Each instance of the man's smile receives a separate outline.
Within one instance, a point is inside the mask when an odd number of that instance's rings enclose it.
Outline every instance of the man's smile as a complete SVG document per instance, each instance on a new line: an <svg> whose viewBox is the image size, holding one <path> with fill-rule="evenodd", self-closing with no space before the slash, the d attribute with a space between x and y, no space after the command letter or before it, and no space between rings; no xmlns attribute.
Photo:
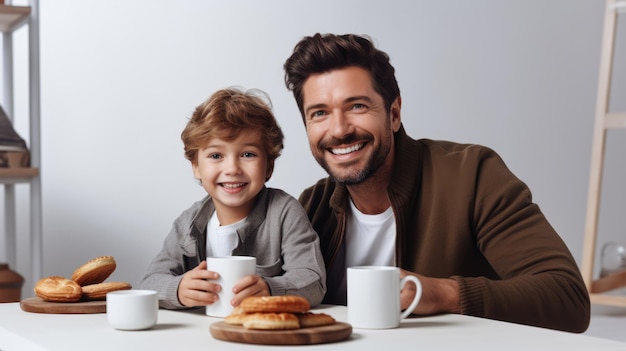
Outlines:
<svg viewBox="0 0 626 351"><path fill-rule="evenodd" d="M330 148L330 152L336 155L343 155L360 150L361 149L365 146L365 143L360 143L348 147L342 148Z"/></svg>

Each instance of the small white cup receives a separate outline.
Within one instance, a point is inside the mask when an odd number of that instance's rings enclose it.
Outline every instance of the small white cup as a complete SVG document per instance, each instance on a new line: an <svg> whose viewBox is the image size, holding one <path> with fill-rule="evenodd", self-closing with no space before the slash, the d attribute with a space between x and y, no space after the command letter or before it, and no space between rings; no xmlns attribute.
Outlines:
<svg viewBox="0 0 626 351"><path fill-rule="evenodd" d="M152 290L120 290L107 293L106 298L106 311L108 322L113 328L121 330L138 330L149 329L157 323L159 306L157 292Z"/></svg>
<svg viewBox="0 0 626 351"><path fill-rule="evenodd" d="M235 295L232 290L234 286L239 280L248 275L256 274L256 258L247 256L227 256L225 257L207 257L207 270L216 272L221 276L213 282L221 285L222 290L218 293L219 299L211 304L206 306L206 315L214 317L225 317L232 313L233 307L230 302Z"/></svg>
<svg viewBox="0 0 626 351"><path fill-rule="evenodd" d="M399 326L401 320L407 317L416 307L421 297L422 289L420 281L414 276L408 275L400 280L400 269L396 267L384 266L358 266L347 268L347 299L348 321L354 328L377 329L395 328ZM400 297L400 290L409 280L417 285L416 295L410 306L401 314Z"/></svg>

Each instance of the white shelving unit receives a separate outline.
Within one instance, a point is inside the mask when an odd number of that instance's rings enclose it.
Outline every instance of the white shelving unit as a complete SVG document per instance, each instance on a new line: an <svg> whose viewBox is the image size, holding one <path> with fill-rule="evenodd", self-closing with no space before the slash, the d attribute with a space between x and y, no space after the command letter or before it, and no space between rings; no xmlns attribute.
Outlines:
<svg viewBox="0 0 626 351"><path fill-rule="evenodd" d="M6 262L15 269L17 248L16 235L16 203L15 188L16 184L28 184L30 188L30 239L31 281L28 287L34 286L34 282L41 278L43 269L42 230L42 204L40 170L41 161L40 126L40 71L39 48L39 0L29 0L29 6L0 5L0 30L3 36L2 44L3 68L3 88L2 105L9 118L13 122L13 105L14 101L13 90L13 33L24 25L28 25L28 43L29 51L28 55L29 109L29 132L30 168L0 168L0 184L4 184L5 210L5 242Z"/></svg>

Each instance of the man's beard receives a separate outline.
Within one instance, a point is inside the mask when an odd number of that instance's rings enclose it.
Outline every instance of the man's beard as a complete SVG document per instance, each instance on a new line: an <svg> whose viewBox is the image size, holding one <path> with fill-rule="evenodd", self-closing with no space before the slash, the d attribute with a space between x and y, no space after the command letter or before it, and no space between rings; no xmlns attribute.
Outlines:
<svg viewBox="0 0 626 351"><path fill-rule="evenodd" d="M347 185L353 185L360 184L372 175L384 164L385 160L389 153L392 143L388 141L387 143L383 143L377 148L374 151L361 169L355 169L344 175L340 175L341 172L334 172L322 156L314 155L315 158L320 165L329 175L333 181ZM349 144L356 140L371 142L375 139L370 135L364 138L351 135L341 140L338 140L332 143L321 144L318 149L323 156L327 151L328 145L334 145Z"/></svg>

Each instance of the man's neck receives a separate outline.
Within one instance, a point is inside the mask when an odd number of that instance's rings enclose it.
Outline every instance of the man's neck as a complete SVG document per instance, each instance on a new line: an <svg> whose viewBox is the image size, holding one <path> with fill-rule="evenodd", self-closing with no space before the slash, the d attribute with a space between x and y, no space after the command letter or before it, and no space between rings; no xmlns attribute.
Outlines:
<svg viewBox="0 0 626 351"><path fill-rule="evenodd" d="M386 188L382 189L372 189L361 184L357 185L349 186L348 189L352 200L357 209L364 214L378 214L382 213L388 209L390 205L390 202L387 195Z"/></svg>
<svg viewBox="0 0 626 351"><path fill-rule="evenodd" d="M388 195L387 190L391 174L390 167L382 167L377 172L364 181L358 184L346 186L350 194L352 201L358 210L365 214L378 214L382 213L388 209L390 205L390 201Z"/></svg>

